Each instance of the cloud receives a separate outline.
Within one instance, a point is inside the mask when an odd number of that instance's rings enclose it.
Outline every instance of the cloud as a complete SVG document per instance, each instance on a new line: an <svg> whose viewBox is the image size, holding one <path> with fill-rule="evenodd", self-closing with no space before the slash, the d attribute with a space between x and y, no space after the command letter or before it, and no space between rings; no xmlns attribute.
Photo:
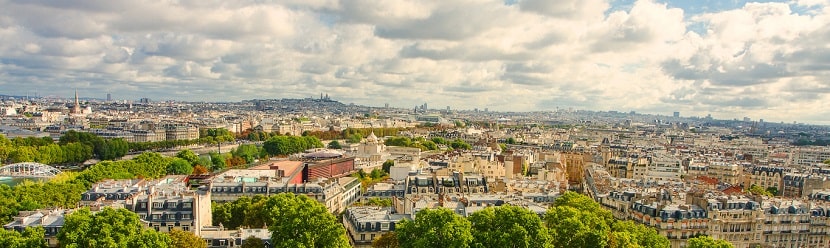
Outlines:
<svg viewBox="0 0 830 248"><path fill-rule="evenodd" d="M68 95L75 87L85 96L102 97L111 92L118 99L150 98L206 101L315 96L323 91L342 102L381 106L385 103L406 108L428 102L430 106L449 106L453 109L489 108L493 110L516 111L563 108L670 113L677 110L687 115L763 118L769 120L826 122L826 102L830 101L830 27L829 2L811 0L715 6L648 0L639 0L624 6L608 0L516 1L480 0L425 1L411 0L208 1L200 0L166 1L86 1L0 0L0 91L6 94Z"/></svg>

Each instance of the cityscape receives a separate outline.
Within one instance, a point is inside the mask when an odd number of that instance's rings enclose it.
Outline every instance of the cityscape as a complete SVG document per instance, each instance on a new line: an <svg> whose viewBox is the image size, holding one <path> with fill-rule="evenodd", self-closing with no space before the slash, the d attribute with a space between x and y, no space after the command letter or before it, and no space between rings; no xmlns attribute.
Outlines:
<svg viewBox="0 0 830 248"><path fill-rule="evenodd" d="M830 248L830 49L830 0L445 0L354 0L210 1L198 0L72 1L0 1L0 196L0 247L19 248L292 248L296 247L461 248L501 247L546 248L594 247L609 248Z"/></svg>

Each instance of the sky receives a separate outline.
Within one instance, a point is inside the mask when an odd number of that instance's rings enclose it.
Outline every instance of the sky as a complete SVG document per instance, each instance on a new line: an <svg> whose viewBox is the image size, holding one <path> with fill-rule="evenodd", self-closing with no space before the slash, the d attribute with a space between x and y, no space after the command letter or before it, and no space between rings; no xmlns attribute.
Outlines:
<svg viewBox="0 0 830 248"><path fill-rule="evenodd" d="M830 13L830 0L746 1L724 0L390 0L236 0L0 0L0 94L71 97L76 88L81 96L104 99L109 92L114 99L134 100L145 97L155 100L204 101L319 97L321 92L341 102L375 106L413 107L427 102L431 108L484 109L503 111L526 111L568 109L632 111L669 115L676 110L683 116L707 116L724 119L749 117L758 120L830 124Z"/></svg>

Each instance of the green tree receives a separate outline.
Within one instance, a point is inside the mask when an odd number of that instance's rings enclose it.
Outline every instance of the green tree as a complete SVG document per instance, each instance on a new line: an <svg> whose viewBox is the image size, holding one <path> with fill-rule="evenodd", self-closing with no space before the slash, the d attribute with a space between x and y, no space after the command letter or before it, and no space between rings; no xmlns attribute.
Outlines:
<svg viewBox="0 0 830 248"><path fill-rule="evenodd" d="M777 188L775 187L770 187L766 188L766 191L773 195L773 196L778 195L779 195L779 192Z"/></svg>
<svg viewBox="0 0 830 248"><path fill-rule="evenodd" d="M103 247L126 247L132 238L138 237L142 229L142 225L137 214L123 208L119 209L105 208L101 211L93 215L88 208L84 208L67 215L66 215L64 224L57 236L60 243L65 247L88 247L92 248Z"/></svg>
<svg viewBox="0 0 830 248"><path fill-rule="evenodd" d="M15 193L9 185L4 184L0 184L0 223L7 223L11 221L15 215L17 216L20 205L16 199Z"/></svg>
<svg viewBox="0 0 830 248"><path fill-rule="evenodd" d="M172 240L171 237L164 233L158 232L152 229L144 229L136 236L131 238L127 243L127 248L164 248L171 247Z"/></svg>
<svg viewBox="0 0 830 248"><path fill-rule="evenodd" d="M178 152L175 157L183 159L187 161L192 165L194 165L198 164L199 160L199 156L192 151L188 149L186 149Z"/></svg>
<svg viewBox="0 0 830 248"><path fill-rule="evenodd" d="M617 221L611 226L612 235L609 241L612 248L613 247L632 247L632 246L661 248L666 247L670 247L670 242L666 237L659 235L655 229L647 227L647 226L635 223L632 221Z"/></svg>
<svg viewBox="0 0 830 248"><path fill-rule="evenodd" d="M255 145L251 144L244 144L239 146L231 152L234 156L237 156L243 158L246 162L247 163L252 163L258 158L261 153L260 149Z"/></svg>
<svg viewBox="0 0 830 248"><path fill-rule="evenodd" d="M718 239L718 241L708 236L699 236L701 237L692 238L687 241L687 248L733 248L733 245L727 241Z"/></svg>
<svg viewBox="0 0 830 248"><path fill-rule="evenodd" d="M206 248L207 244L204 240L194 234L190 232L179 230L174 230L168 233L171 239L170 248Z"/></svg>
<svg viewBox="0 0 830 248"><path fill-rule="evenodd" d="M47 243L45 241L45 231L43 227L37 226L39 227L26 227L22 233L12 230L7 230L0 228L0 247L9 248L43 248L47 247Z"/></svg>
<svg viewBox="0 0 830 248"><path fill-rule="evenodd" d="M360 143L363 138L362 135L358 134L352 134L347 137L347 142L353 144Z"/></svg>
<svg viewBox="0 0 830 248"><path fill-rule="evenodd" d="M243 240L241 248L264 248L265 244L263 240L257 237L253 236L249 236Z"/></svg>
<svg viewBox="0 0 830 248"><path fill-rule="evenodd" d="M750 186L749 192L756 195L761 195L770 197L774 197L774 195L763 188L757 185L754 184Z"/></svg>
<svg viewBox="0 0 830 248"><path fill-rule="evenodd" d="M472 148L472 146L460 139L456 139L450 143L450 146L454 149L459 150L457 149L468 150Z"/></svg>
<svg viewBox="0 0 830 248"><path fill-rule="evenodd" d="M382 170L387 173L390 173L391 167L395 166L394 165L394 160L390 160L392 159L385 161L382 165Z"/></svg>
<svg viewBox="0 0 830 248"><path fill-rule="evenodd" d="M325 206L318 202L304 195L296 195L288 193L282 193L273 196L267 199L265 206L268 216L266 220L270 231L272 240L277 240L280 242L275 242L274 247L349 247L349 242L344 227L338 223L335 216L328 212Z"/></svg>
<svg viewBox="0 0 830 248"><path fill-rule="evenodd" d="M552 244L556 247L605 247L608 243L608 233L610 228L605 221L598 215L569 206L556 206L549 209L545 217L547 226L551 230Z"/></svg>
<svg viewBox="0 0 830 248"><path fill-rule="evenodd" d="M330 149L342 149L342 147L338 141L336 140L331 140L333 141L329 142L328 147Z"/></svg>
<svg viewBox="0 0 830 248"><path fill-rule="evenodd" d="M508 144L516 144L516 142L515 138L511 137L507 139L506 142Z"/></svg>
<svg viewBox="0 0 830 248"><path fill-rule="evenodd" d="M550 240L550 236L547 229L539 216L535 213L523 207L506 205L498 207L489 207L473 213L469 218L474 239L474 247L551 247Z"/></svg>
<svg viewBox="0 0 830 248"><path fill-rule="evenodd" d="M167 168L167 174L188 175L192 173L194 169L190 162L184 159L176 157L170 163Z"/></svg>
<svg viewBox="0 0 830 248"><path fill-rule="evenodd" d="M397 248L400 246L399 245L396 233L394 231L390 231L383 234L372 241L372 247L377 248Z"/></svg>
<svg viewBox="0 0 830 248"><path fill-rule="evenodd" d="M406 248L425 247L448 247L457 248L470 247L470 244L473 240L470 221L454 213L451 209L439 208L437 209L425 209L418 212L414 220L402 220L396 227L396 232L400 247Z"/></svg>

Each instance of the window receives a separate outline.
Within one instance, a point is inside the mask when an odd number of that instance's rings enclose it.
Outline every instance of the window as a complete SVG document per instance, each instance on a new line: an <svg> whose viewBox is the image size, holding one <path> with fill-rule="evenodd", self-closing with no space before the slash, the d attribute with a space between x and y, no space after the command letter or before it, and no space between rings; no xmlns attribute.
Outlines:
<svg viewBox="0 0 830 248"><path fill-rule="evenodd" d="M162 203L160 202L154 202L153 204L153 208L162 208Z"/></svg>
<svg viewBox="0 0 830 248"><path fill-rule="evenodd" d="M186 209L191 209L192 207L192 202L184 202L183 204L183 208Z"/></svg>

